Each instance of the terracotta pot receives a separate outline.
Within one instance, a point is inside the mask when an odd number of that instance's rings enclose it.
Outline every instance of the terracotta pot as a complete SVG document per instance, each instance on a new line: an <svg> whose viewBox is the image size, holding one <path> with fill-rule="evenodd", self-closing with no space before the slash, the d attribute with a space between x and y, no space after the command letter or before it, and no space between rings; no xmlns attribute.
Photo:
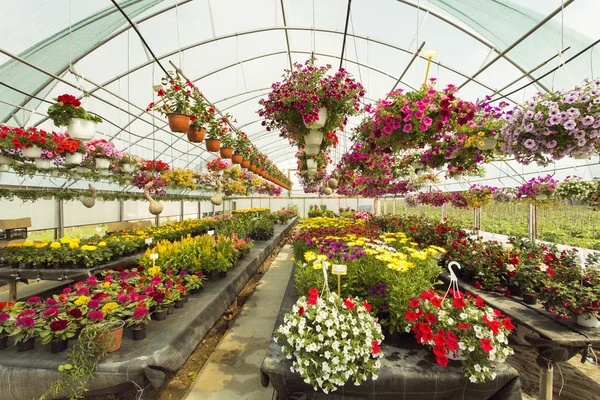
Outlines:
<svg viewBox="0 0 600 400"><path fill-rule="evenodd" d="M243 159L241 163L240 164L242 168L244 168L249 169L250 165L251 165L251 163L249 159Z"/></svg>
<svg viewBox="0 0 600 400"><path fill-rule="evenodd" d="M167 115L169 126L172 132L186 133L188 129L190 121L190 117L188 115L175 113L171 113Z"/></svg>
<svg viewBox="0 0 600 400"><path fill-rule="evenodd" d="M206 147L207 151L214 152L215 152L219 151L220 147L220 139L211 139L207 138L206 140L205 138Z"/></svg>
<svg viewBox="0 0 600 400"><path fill-rule="evenodd" d="M200 128L199 129L195 127L190 125L187 131L187 135L188 141L195 143L200 143L204 140L206 131L204 127Z"/></svg>
<svg viewBox="0 0 600 400"><path fill-rule="evenodd" d="M109 353L116 351L120 348L122 339L123 332L123 328L124 322L121 326L111 331L105 332L98 335L96 339L100 342L105 342L103 343L109 346L106 351Z"/></svg>
<svg viewBox="0 0 600 400"><path fill-rule="evenodd" d="M251 171L255 173L257 173L258 169L256 165L252 164L250 164L249 169Z"/></svg>
<svg viewBox="0 0 600 400"><path fill-rule="evenodd" d="M233 149L232 147L221 147L219 151L220 151L220 156L225 159L232 159Z"/></svg>
<svg viewBox="0 0 600 400"><path fill-rule="evenodd" d="M241 164L242 160L243 160L243 156L240 154L233 154L232 157L232 163L235 164Z"/></svg>

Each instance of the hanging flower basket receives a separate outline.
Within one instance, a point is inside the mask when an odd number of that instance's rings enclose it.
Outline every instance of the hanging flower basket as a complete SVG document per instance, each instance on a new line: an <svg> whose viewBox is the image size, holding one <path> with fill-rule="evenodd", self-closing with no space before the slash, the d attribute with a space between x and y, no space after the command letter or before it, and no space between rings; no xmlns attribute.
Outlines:
<svg viewBox="0 0 600 400"><path fill-rule="evenodd" d="M310 133L304 135L304 139L306 147L307 146L311 146L311 145L315 146L320 146L322 142L323 138L323 132L319 130L314 129L310 129Z"/></svg>
<svg viewBox="0 0 600 400"><path fill-rule="evenodd" d="M200 143L204 141L206 130L204 127L198 128L193 125L189 125L188 129L187 130L187 135L188 141L192 142L193 143Z"/></svg>
<svg viewBox="0 0 600 400"><path fill-rule="evenodd" d="M215 152L219 151L220 147L220 139L211 139L207 138L206 140L205 138L206 147L207 151L211 152Z"/></svg>
<svg viewBox="0 0 600 400"><path fill-rule="evenodd" d="M89 140L93 138L96 132L96 123L97 122L81 118L72 118L67 128L68 133L71 138L82 140Z"/></svg>
<svg viewBox="0 0 600 400"><path fill-rule="evenodd" d="M315 169L317 168L317 164L316 160L312 159L307 159L306 161L306 165L308 169Z"/></svg>
<svg viewBox="0 0 600 400"><path fill-rule="evenodd" d="M67 126L67 131L72 139L88 140L94 137L96 130L96 124L102 122L102 118L89 114L81 105L81 101L74 96L67 94L63 94L55 99L57 102L48 108L48 115L53 121L56 126Z"/></svg>
<svg viewBox="0 0 600 400"><path fill-rule="evenodd" d="M315 156L319 154L320 152L320 146L318 145L309 145L305 147L304 152L307 156Z"/></svg>
<svg viewBox="0 0 600 400"><path fill-rule="evenodd" d="M0 165L10 165L12 161L12 159L4 155L0 155Z"/></svg>
<svg viewBox="0 0 600 400"><path fill-rule="evenodd" d="M250 164L249 169L252 172L256 173L258 169L256 165L252 164Z"/></svg>
<svg viewBox="0 0 600 400"><path fill-rule="evenodd" d="M48 159L46 159L36 158L34 161L36 168L41 169L45 169L43 170L50 169L52 166L52 160Z"/></svg>
<svg viewBox="0 0 600 400"><path fill-rule="evenodd" d="M576 154L572 155L572 158L580 160L585 160L590 159L591 155L592 154L586 153L582 153L580 154Z"/></svg>
<svg viewBox="0 0 600 400"><path fill-rule="evenodd" d="M599 321L596 314L591 314L593 315L579 315L576 320L577 325L590 328L600 328L600 319Z"/></svg>
<svg viewBox="0 0 600 400"><path fill-rule="evenodd" d="M32 146L28 148L22 148L21 151L24 157L31 158L37 158L41 157L42 152L42 148L37 146Z"/></svg>
<svg viewBox="0 0 600 400"><path fill-rule="evenodd" d="M67 164L74 165L78 165L82 163L84 154L79 152L74 152L76 153L70 153L65 155L65 163Z"/></svg>
<svg viewBox="0 0 600 400"><path fill-rule="evenodd" d="M235 164L241 164L241 163L243 160L243 155L239 154L233 154L232 157L232 163Z"/></svg>
<svg viewBox="0 0 600 400"><path fill-rule="evenodd" d="M124 173L132 173L134 170L134 165L130 163L124 163L121 168Z"/></svg>
<svg viewBox="0 0 600 400"><path fill-rule="evenodd" d="M190 117L188 115L176 113L168 113L167 116L169 126L172 132L187 133L190 121Z"/></svg>
<svg viewBox="0 0 600 400"><path fill-rule="evenodd" d="M477 142L477 148L480 150L490 150L495 148L498 142L498 140L493 138L484 138Z"/></svg>
<svg viewBox="0 0 600 400"><path fill-rule="evenodd" d="M231 159L233 154L233 148L231 147L221 147L219 150L220 155L222 158Z"/></svg>
<svg viewBox="0 0 600 400"><path fill-rule="evenodd" d="M320 107L318 111L318 115L317 119L308 124L305 123L305 126L309 129L318 129L322 128L325 124L327 119L327 108L325 107Z"/></svg>
<svg viewBox="0 0 600 400"><path fill-rule="evenodd" d="M251 165L251 161L248 159L243 159L240 164L242 168L249 169L250 165Z"/></svg>
<svg viewBox="0 0 600 400"><path fill-rule="evenodd" d="M111 160L106 158L96 158L95 161L96 168L103 170L106 170L110 168Z"/></svg>
<svg viewBox="0 0 600 400"><path fill-rule="evenodd" d="M99 175L102 176L110 176L110 170L106 169L102 169L98 171Z"/></svg>

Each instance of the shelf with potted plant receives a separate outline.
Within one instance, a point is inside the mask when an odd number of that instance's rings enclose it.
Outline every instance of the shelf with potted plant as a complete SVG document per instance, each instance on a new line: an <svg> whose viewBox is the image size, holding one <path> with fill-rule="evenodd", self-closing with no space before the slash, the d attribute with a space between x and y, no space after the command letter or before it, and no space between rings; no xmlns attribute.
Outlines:
<svg viewBox="0 0 600 400"><path fill-rule="evenodd" d="M102 122L101 118L91 114L84 109L81 105L81 101L72 95L67 94L63 94L54 99L56 102L48 108L47 114L57 127L66 126L70 137L81 140L88 140L94 137L96 130L96 125Z"/></svg>
<svg viewBox="0 0 600 400"><path fill-rule="evenodd" d="M151 102L145 111L156 111L167 117L170 128L172 132L183 133L187 133L190 123L190 119L191 109L194 98L192 91L194 87L190 81L184 81L178 74L174 76L170 72L168 77L163 77L161 80L162 85L156 85L155 90L160 99L157 103Z"/></svg>
<svg viewBox="0 0 600 400"><path fill-rule="evenodd" d="M96 139L85 142L86 155L86 159L93 159L94 163L94 168L102 174L100 175L106 175L101 172L105 172L107 176L112 163L116 164L121 160L122 156L121 152L116 149L113 142L108 141L104 139Z"/></svg>

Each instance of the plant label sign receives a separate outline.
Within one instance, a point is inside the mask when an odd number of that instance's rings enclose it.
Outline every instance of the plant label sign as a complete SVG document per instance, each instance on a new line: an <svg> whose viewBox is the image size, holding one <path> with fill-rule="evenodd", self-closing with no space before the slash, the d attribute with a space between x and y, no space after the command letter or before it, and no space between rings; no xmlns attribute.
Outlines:
<svg viewBox="0 0 600 400"><path fill-rule="evenodd" d="M152 244L153 240L153 238L145 238L145 244L148 245Z"/></svg>
<svg viewBox="0 0 600 400"><path fill-rule="evenodd" d="M209 236L214 236L215 231L214 230L210 230L207 232Z"/></svg>
<svg viewBox="0 0 600 400"><path fill-rule="evenodd" d="M157 253L154 253L150 254L150 259L154 260L158 259L158 255L159 256Z"/></svg>
<svg viewBox="0 0 600 400"><path fill-rule="evenodd" d="M339 275L347 275L347 267L346 265L334 264L332 266L332 274Z"/></svg>

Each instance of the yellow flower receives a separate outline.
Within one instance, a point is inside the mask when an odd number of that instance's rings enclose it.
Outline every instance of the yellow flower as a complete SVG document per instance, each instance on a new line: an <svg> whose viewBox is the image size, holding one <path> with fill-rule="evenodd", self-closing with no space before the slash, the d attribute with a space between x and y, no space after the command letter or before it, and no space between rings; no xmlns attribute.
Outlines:
<svg viewBox="0 0 600 400"><path fill-rule="evenodd" d="M481 131L479 133L478 131L478 136L482 137L485 136L485 132Z"/></svg>
<svg viewBox="0 0 600 400"><path fill-rule="evenodd" d="M60 243L63 244L67 244L72 241L71 240L68 236L67 236L60 238Z"/></svg>
<svg viewBox="0 0 600 400"><path fill-rule="evenodd" d="M104 247L108 244L104 241L102 241L98 243L98 247Z"/></svg>
<svg viewBox="0 0 600 400"><path fill-rule="evenodd" d="M311 262L315 260L317 257L316 253L311 251L307 252L305 252L304 257L307 262Z"/></svg>
<svg viewBox="0 0 600 400"><path fill-rule="evenodd" d="M105 315L112 311L113 311L118 308L118 304L115 302L109 302L102 307L102 313Z"/></svg>
<svg viewBox="0 0 600 400"><path fill-rule="evenodd" d="M84 305L87 304L90 299L90 298L84 295L82 295L76 300L75 300L74 304L78 306Z"/></svg>
<svg viewBox="0 0 600 400"><path fill-rule="evenodd" d="M148 269L148 274L152 276L155 276L160 274L161 270L162 269L158 266L155 266Z"/></svg>
<svg viewBox="0 0 600 400"><path fill-rule="evenodd" d="M7 247L11 248L22 247L22 244L18 243L11 243L13 244L8 244Z"/></svg>
<svg viewBox="0 0 600 400"><path fill-rule="evenodd" d="M47 243L36 243L34 246L39 249L39 248L43 248L47 246Z"/></svg>
<svg viewBox="0 0 600 400"><path fill-rule="evenodd" d="M75 242L73 242L69 243L69 245L70 249L74 249L79 247L79 244Z"/></svg>
<svg viewBox="0 0 600 400"><path fill-rule="evenodd" d="M57 249L61 247L61 244L58 242L52 242L50 245L51 248L53 249Z"/></svg>
<svg viewBox="0 0 600 400"><path fill-rule="evenodd" d="M82 247L81 245L81 250L84 251L95 251L97 247L88 245L83 245Z"/></svg>
<svg viewBox="0 0 600 400"><path fill-rule="evenodd" d="M103 285L104 288L109 288L111 284L109 283L111 282L104 282Z"/></svg>
<svg viewBox="0 0 600 400"><path fill-rule="evenodd" d="M483 147L484 145L485 147L485 142L484 141L480 141L478 142L479 146Z"/></svg>
<svg viewBox="0 0 600 400"><path fill-rule="evenodd" d="M29 240L25 241L22 245L24 247L30 247L34 246L34 245L33 241L30 241Z"/></svg>

